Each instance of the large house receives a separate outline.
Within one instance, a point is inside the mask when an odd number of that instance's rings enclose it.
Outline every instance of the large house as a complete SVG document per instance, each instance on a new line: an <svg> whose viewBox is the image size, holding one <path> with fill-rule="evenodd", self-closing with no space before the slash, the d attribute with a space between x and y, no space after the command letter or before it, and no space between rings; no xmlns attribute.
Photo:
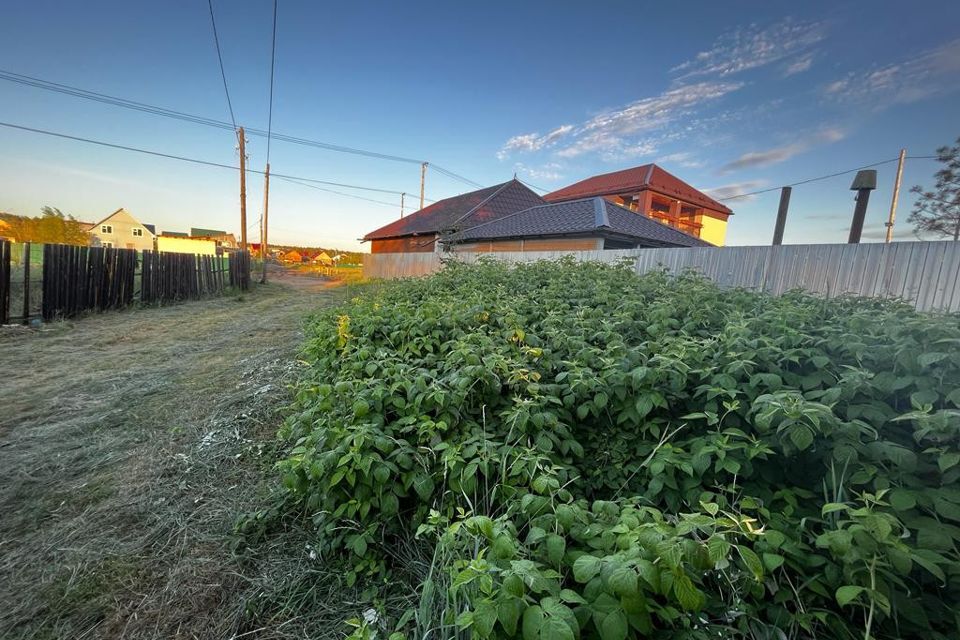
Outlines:
<svg viewBox="0 0 960 640"><path fill-rule="evenodd" d="M645 166L590 178L541 197L515 179L502 184L442 200L367 234L362 240L371 242L372 253L428 252L446 250L483 252L490 251L592 250L643 247L678 247L718 245L723 243L727 218L733 211L654 165Z"/></svg>
<svg viewBox="0 0 960 640"><path fill-rule="evenodd" d="M105 247L110 247L143 250L153 250L156 231L154 226L142 223L126 210L120 208L105 218L83 229L91 234L93 244Z"/></svg>
<svg viewBox="0 0 960 640"><path fill-rule="evenodd" d="M597 196L697 237L714 245L722 246L725 241L727 222L732 210L654 164L650 164L591 177L543 196L547 202L563 202Z"/></svg>

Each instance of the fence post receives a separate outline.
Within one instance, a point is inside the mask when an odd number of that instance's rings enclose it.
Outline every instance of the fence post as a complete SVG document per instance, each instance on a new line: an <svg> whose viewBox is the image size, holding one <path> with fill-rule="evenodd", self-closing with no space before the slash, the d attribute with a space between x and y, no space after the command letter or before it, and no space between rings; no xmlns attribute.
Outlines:
<svg viewBox="0 0 960 640"><path fill-rule="evenodd" d="M24 245L24 275L23 298L23 309L22 307L23 316L22 323L25 325L29 324L30 294L30 270L31 248L31 243L27 241Z"/></svg>
<svg viewBox="0 0 960 640"><path fill-rule="evenodd" d="M10 271L11 251L12 245L6 241L0 240L0 324L6 324L9 322L10 282Z"/></svg>

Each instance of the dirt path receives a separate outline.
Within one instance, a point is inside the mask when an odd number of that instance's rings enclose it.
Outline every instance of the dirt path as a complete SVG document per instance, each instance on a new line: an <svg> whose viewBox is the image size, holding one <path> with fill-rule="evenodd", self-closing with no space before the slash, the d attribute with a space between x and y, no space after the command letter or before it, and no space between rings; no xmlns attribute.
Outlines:
<svg viewBox="0 0 960 640"><path fill-rule="evenodd" d="M270 449L301 336L301 320L311 312L338 300L343 294L322 281L283 275L245 295L158 308L104 314L34 330L0 328L0 555L0 638L227 638L246 631L245 637L283 637L278 633L246 628L257 597L269 596L230 550L230 534L238 514L259 507L272 482Z"/></svg>

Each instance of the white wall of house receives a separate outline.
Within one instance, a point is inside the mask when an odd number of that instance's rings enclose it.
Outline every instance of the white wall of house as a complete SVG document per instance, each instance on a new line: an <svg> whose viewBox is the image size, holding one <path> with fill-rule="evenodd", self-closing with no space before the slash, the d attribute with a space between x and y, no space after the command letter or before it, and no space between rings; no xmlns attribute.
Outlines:
<svg viewBox="0 0 960 640"><path fill-rule="evenodd" d="M144 250L152 250L154 246L154 235L138 220L127 211L121 208L103 220L95 224L90 232L99 242L100 246Z"/></svg>

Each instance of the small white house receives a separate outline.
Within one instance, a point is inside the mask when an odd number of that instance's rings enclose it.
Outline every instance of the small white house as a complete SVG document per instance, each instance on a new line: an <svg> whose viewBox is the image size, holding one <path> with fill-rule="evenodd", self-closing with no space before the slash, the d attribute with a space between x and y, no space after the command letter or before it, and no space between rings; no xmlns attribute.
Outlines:
<svg viewBox="0 0 960 640"><path fill-rule="evenodd" d="M124 209L120 208L102 220L92 225L88 230L93 238L93 244L105 247L110 247L143 250L154 250L155 231L153 227L142 223Z"/></svg>

